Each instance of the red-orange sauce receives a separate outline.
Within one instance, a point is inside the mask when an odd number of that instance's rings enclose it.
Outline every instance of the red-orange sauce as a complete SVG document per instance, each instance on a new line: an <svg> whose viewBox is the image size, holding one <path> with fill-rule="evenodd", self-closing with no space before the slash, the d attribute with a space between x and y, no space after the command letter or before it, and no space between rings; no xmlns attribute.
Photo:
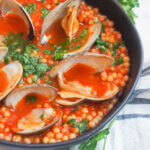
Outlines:
<svg viewBox="0 0 150 150"><path fill-rule="evenodd" d="M36 96L36 100L33 102L28 101L26 100L26 96L21 99L16 106L16 108L12 113L11 117L9 118L7 122L7 126L12 127L16 126L18 121L23 117L30 113L33 109L37 108L38 103L39 104L43 104L43 103L48 101L48 98L46 96L35 93L31 93L28 95L32 95ZM27 103L28 102L30 103Z"/></svg>
<svg viewBox="0 0 150 150"><path fill-rule="evenodd" d="M9 79L8 81L7 75L4 71L0 69L0 93L3 93L7 88L9 84Z"/></svg>
<svg viewBox="0 0 150 150"><path fill-rule="evenodd" d="M15 14L7 14L7 15L3 17L4 16L0 16L0 34L2 34L7 35L10 31L16 34L17 33L21 33L23 32L25 37L26 35L27 37L28 31L28 27L27 25L21 17Z"/></svg>
<svg viewBox="0 0 150 150"><path fill-rule="evenodd" d="M50 38L48 42L48 43L53 44L58 44L58 46L61 41L62 43L66 41L67 39L68 41L68 37L67 37L65 32L63 28L62 27L61 23L62 19L58 19L60 20L56 20L49 28L46 33L47 36L50 36ZM74 38L76 38L79 40L75 42L74 41L70 41L71 43L70 42L69 47L72 47L72 50L77 50L75 49L76 45L78 45L83 46L87 41L88 37L89 39L89 34L83 38L79 38L79 36L83 31L84 29L88 29L88 27L90 26L81 24L80 23L79 28L77 32L74 36Z"/></svg>
<svg viewBox="0 0 150 150"><path fill-rule="evenodd" d="M71 69L64 73L64 76L66 80L71 82L72 81L77 81L81 83L82 85L92 87L93 91L92 89L92 93L94 96L96 92L97 97L100 97L104 95L104 94L107 90L108 89L107 82L104 82L100 80L99 76L95 75L94 73L95 69L89 66L84 64L78 63L79 64L75 64Z"/></svg>

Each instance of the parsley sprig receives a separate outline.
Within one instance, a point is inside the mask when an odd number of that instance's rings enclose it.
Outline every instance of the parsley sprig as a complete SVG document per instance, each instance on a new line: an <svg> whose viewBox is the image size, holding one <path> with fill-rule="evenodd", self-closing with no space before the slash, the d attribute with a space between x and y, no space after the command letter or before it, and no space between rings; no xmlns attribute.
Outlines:
<svg viewBox="0 0 150 150"><path fill-rule="evenodd" d="M84 142L79 145L78 150L95 150L95 149L97 145L98 141L103 140L104 140L103 150L105 150L106 140L107 140L107 136L109 133L109 131L112 125L116 119L113 119L110 123L108 127L109 128L107 128L104 130L98 133L92 138L91 138L88 140Z"/></svg>
<svg viewBox="0 0 150 150"><path fill-rule="evenodd" d="M129 16L133 22L134 24L135 22L134 18L137 17L133 10L135 7L139 7L139 3L138 0L118 0L118 1Z"/></svg>

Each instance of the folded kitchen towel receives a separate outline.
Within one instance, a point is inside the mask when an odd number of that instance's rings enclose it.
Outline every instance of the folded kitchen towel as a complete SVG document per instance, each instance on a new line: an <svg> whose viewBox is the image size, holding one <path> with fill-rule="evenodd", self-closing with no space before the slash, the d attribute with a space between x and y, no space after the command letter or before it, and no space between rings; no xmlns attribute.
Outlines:
<svg viewBox="0 0 150 150"><path fill-rule="evenodd" d="M150 150L150 0L140 0L140 7L135 10L138 17L136 20L136 27L139 33L140 37L142 41L144 52L144 62L142 74L136 87L130 98L128 103L123 109L117 116L117 118L110 130L110 133L107 138L107 141L105 150ZM103 145L103 141L100 141L97 146L95 150L102 150ZM71 150L78 150L77 146L71 148Z"/></svg>

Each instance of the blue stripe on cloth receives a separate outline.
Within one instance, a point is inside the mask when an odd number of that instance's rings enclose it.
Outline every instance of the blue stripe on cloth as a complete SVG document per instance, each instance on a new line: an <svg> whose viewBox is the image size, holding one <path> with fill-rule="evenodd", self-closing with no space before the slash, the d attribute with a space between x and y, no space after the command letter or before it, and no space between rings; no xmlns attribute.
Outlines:
<svg viewBox="0 0 150 150"><path fill-rule="evenodd" d="M142 98L137 98L133 99L133 100L128 102L128 104L150 104L150 99Z"/></svg>
<svg viewBox="0 0 150 150"><path fill-rule="evenodd" d="M126 115L121 115L117 116L117 120L123 120L127 119L140 118L150 118L150 114L124 114Z"/></svg>
<svg viewBox="0 0 150 150"><path fill-rule="evenodd" d="M137 89L139 90L134 90L132 94L129 99L129 102L134 100L136 97L136 96L144 93L150 91L150 89Z"/></svg>
<svg viewBox="0 0 150 150"><path fill-rule="evenodd" d="M146 68L142 71L141 76L142 77L148 75L150 75L150 66Z"/></svg>

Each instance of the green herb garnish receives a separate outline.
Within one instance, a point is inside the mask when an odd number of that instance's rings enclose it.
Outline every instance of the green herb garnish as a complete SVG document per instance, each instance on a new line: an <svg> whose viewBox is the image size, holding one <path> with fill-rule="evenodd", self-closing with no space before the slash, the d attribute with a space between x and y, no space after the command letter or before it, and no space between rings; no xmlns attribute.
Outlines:
<svg viewBox="0 0 150 150"><path fill-rule="evenodd" d="M54 66L54 64L51 64L50 66L51 70Z"/></svg>
<svg viewBox="0 0 150 150"><path fill-rule="evenodd" d="M40 10L42 14L42 17L43 19L48 15L49 11L47 8L43 8Z"/></svg>
<svg viewBox="0 0 150 150"><path fill-rule="evenodd" d="M40 116L41 120L44 120L44 114L41 114Z"/></svg>
<svg viewBox="0 0 150 150"><path fill-rule="evenodd" d="M46 0L41 0L42 3L46 2L44 1Z"/></svg>
<svg viewBox="0 0 150 150"><path fill-rule="evenodd" d="M37 83L38 76L36 75L34 75L33 78L33 83Z"/></svg>
<svg viewBox="0 0 150 150"><path fill-rule="evenodd" d="M50 81L46 82L46 84L52 84L53 82L54 81Z"/></svg>
<svg viewBox="0 0 150 150"><path fill-rule="evenodd" d="M100 50L105 52L106 54L108 49L109 49L109 44L111 43L107 42L106 42L101 39L101 35L100 34L96 41L96 47L100 49Z"/></svg>
<svg viewBox="0 0 150 150"><path fill-rule="evenodd" d="M118 0L118 1L129 16L133 22L134 23L135 23L134 18L137 17L133 10L135 7L139 7L139 3L138 0Z"/></svg>
<svg viewBox="0 0 150 150"><path fill-rule="evenodd" d="M88 130L88 125L87 125L89 121L87 119L83 119L78 125L80 133L82 133L87 130Z"/></svg>
<svg viewBox="0 0 150 150"><path fill-rule="evenodd" d="M22 79L19 83L21 84L25 84L26 82L25 83Z"/></svg>
<svg viewBox="0 0 150 150"><path fill-rule="evenodd" d="M78 124L75 119L71 118L67 121L67 124L70 124L71 122L72 126L73 127L78 127Z"/></svg>
<svg viewBox="0 0 150 150"><path fill-rule="evenodd" d="M78 106L77 108L76 106L74 110L77 111L78 110Z"/></svg>
<svg viewBox="0 0 150 150"><path fill-rule="evenodd" d="M43 54L52 54L52 51L50 51L47 49L45 50L44 50Z"/></svg>
<svg viewBox="0 0 150 150"><path fill-rule="evenodd" d="M89 140L86 141L81 143L78 148L78 150L95 150L95 149L97 145L98 141L103 140L104 140L103 150L105 150L106 140L107 140L107 136L109 133L109 131L112 125L115 120L114 118L109 125L108 128L107 128L104 130L95 135L94 137L89 139Z"/></svg>
<svg viewBox="0 0 150 150"><path fill-rule="evenodd" d="M36 4L35 3L31 4L23 5L23 7L27 12L29 15L34 11L36 14Z"/></svg>
<svg viewBox="0 0 150 150"><path fill-rule="evenodd" d="M94 23L100 22L98 21L100 20L96 17L95 16Z"/></svg>
<svg viewBox="0 0 150 150"><path fill-rule="evenodd" d="M117 60L116 56L114 62L113 66L118 66L116 65L120 64L124 63L123 58L121 55Z"/></svg>
<svg viewBox="0 0 150 150"><path fill-rule="evenodd" d="M39 51L39 48L34 45L35 44L30 44L22 39L22 35L21 33L17 34L13 34L11 31L8 36L5 37L5 41L4 42L5 44L8 48L8 52L4 59L4 62L7 63L8 63L11 58L14 61L18 61L22 64L24 73L24 77L26 77L30 74L34 74L38 76L38 77L42 77L43 76L45 72L49 70L49 68L46 63L40 62L40 60L36 57L30 56L31 50Z"/></svg>
<svg viewBox="0 0 150 150"><path fill-rule="evenodd" d="M28 95L25 97L26 103L26 104L35 103L37 98L35 95Z"/></svg>
<svg viewBox="0 0 150 150"><path fill-rule="evenodd" d="M86 119L84 119L80 122L78 124L74 118L70 118L67 122L67 124L70 124L71 122L73 128L74 127L78 127L80 132L81 133L82 133L88 129L87 123L88 125L88 120Z"/></svg>

